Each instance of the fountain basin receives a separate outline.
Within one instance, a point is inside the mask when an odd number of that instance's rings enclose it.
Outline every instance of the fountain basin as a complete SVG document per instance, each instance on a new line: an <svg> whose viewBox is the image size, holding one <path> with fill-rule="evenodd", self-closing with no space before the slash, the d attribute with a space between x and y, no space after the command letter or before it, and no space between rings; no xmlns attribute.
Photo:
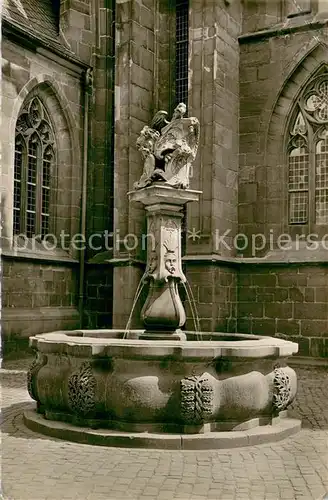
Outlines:
<svg viewBox="0 0 328 500"><path fill-rule="evenodd" d="M76 426L82 426L94 429L110 429L125 433L155 433L175 435L218 434L228 431L246 431L262 426L266 427L281 421L281 417L286 417L286 409L296 395L297 383L295 371L287 366L287 357L298 351L298 345L281 339L249 335L214 333L203 333L201 337L207 340L196 341L194 332L185 332L188 341L139 340L142 330L129 331L128 338L123 339L123 330L77 330L42 334L31 337L30 343L37 356L28 373L28 387L31 397L37 401L37 411L46 420L67 422Z"/></svg>

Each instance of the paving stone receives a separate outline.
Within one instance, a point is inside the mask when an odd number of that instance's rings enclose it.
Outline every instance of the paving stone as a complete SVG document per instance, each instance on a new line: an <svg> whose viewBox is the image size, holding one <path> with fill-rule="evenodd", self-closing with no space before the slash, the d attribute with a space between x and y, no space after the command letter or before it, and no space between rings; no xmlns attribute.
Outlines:
<svg viewBox="0 0 328 500"><path fill-rule="evenodd" d="M305 426L297 435L277 443L229 450L185 451L133 450L82 445L44 437L29 430L23 425L22 413L24 409L33 406L24 386L25 378L21 374L8 371L3 379L2 398L3 409L2 432L2 470L4 498L14 500L133 500L147 498L157 500L289 500L321 500L328 490L327 458L328 454L328 394L327 371L320 369L298 368L299 386L298 396L291 409L294 417L303 419Z"/></svg>

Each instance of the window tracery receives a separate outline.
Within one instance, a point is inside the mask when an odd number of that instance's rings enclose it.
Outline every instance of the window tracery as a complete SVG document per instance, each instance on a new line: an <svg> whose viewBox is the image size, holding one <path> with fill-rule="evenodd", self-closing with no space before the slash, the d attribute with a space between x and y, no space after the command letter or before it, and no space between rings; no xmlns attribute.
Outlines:
<svg viewBox="0 0 328 500"><path fill-rule="evenodd" d="M289 221L290 224L328 224L328 69L324 68L308 83L297 103L291 121L287 148L288 162Z"/></svg>
<svg viewBox="0 0 328 500"><path fill-rule="evenodd" d="M28 238L37 235L43 236L49 232L50 214L50 197L52 170L55 162L55 140L49 117L43 105L38 97L33 97L23 108L16 122L14 169L13 229L14 234L24 233Z"/></svg>

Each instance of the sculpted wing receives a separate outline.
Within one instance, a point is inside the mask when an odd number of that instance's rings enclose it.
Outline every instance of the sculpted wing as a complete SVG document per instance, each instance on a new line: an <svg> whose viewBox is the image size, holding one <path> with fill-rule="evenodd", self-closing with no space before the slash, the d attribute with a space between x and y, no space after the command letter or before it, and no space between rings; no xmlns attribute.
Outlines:
<svg viewBox="0 0 328 500"><path fill-rule="evenodd" d="M166 118L167 118L168 114L166 111L160 110L154 116L150 125L151 128L159 132L160 132L162 128L166 126L169 122Z"/></svg>

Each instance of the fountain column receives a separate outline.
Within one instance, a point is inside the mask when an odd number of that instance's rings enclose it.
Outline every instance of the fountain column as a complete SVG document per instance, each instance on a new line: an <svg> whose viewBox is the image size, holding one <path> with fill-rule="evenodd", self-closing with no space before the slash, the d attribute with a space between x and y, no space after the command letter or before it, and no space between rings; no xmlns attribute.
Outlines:
<svg viewBox="0 0 328 500"><path fill-rule="evenodd" d="M143 239L147 241L147 266L143 280L149 282L149 290L147 298L141 312L141 316L145 326L145 333L139 338L164 340L168 339L185 340L186 336L181 330L186 320L184 308L179 295L178 284L187 281L182 270L181 251L181 222L183 217L182 210L185 204L192 201L198 201L200 192L188 189L177 189L163 182L159 182L129 193L130 203L142 203L146 209L147 219L147 236Z"/></svg>

